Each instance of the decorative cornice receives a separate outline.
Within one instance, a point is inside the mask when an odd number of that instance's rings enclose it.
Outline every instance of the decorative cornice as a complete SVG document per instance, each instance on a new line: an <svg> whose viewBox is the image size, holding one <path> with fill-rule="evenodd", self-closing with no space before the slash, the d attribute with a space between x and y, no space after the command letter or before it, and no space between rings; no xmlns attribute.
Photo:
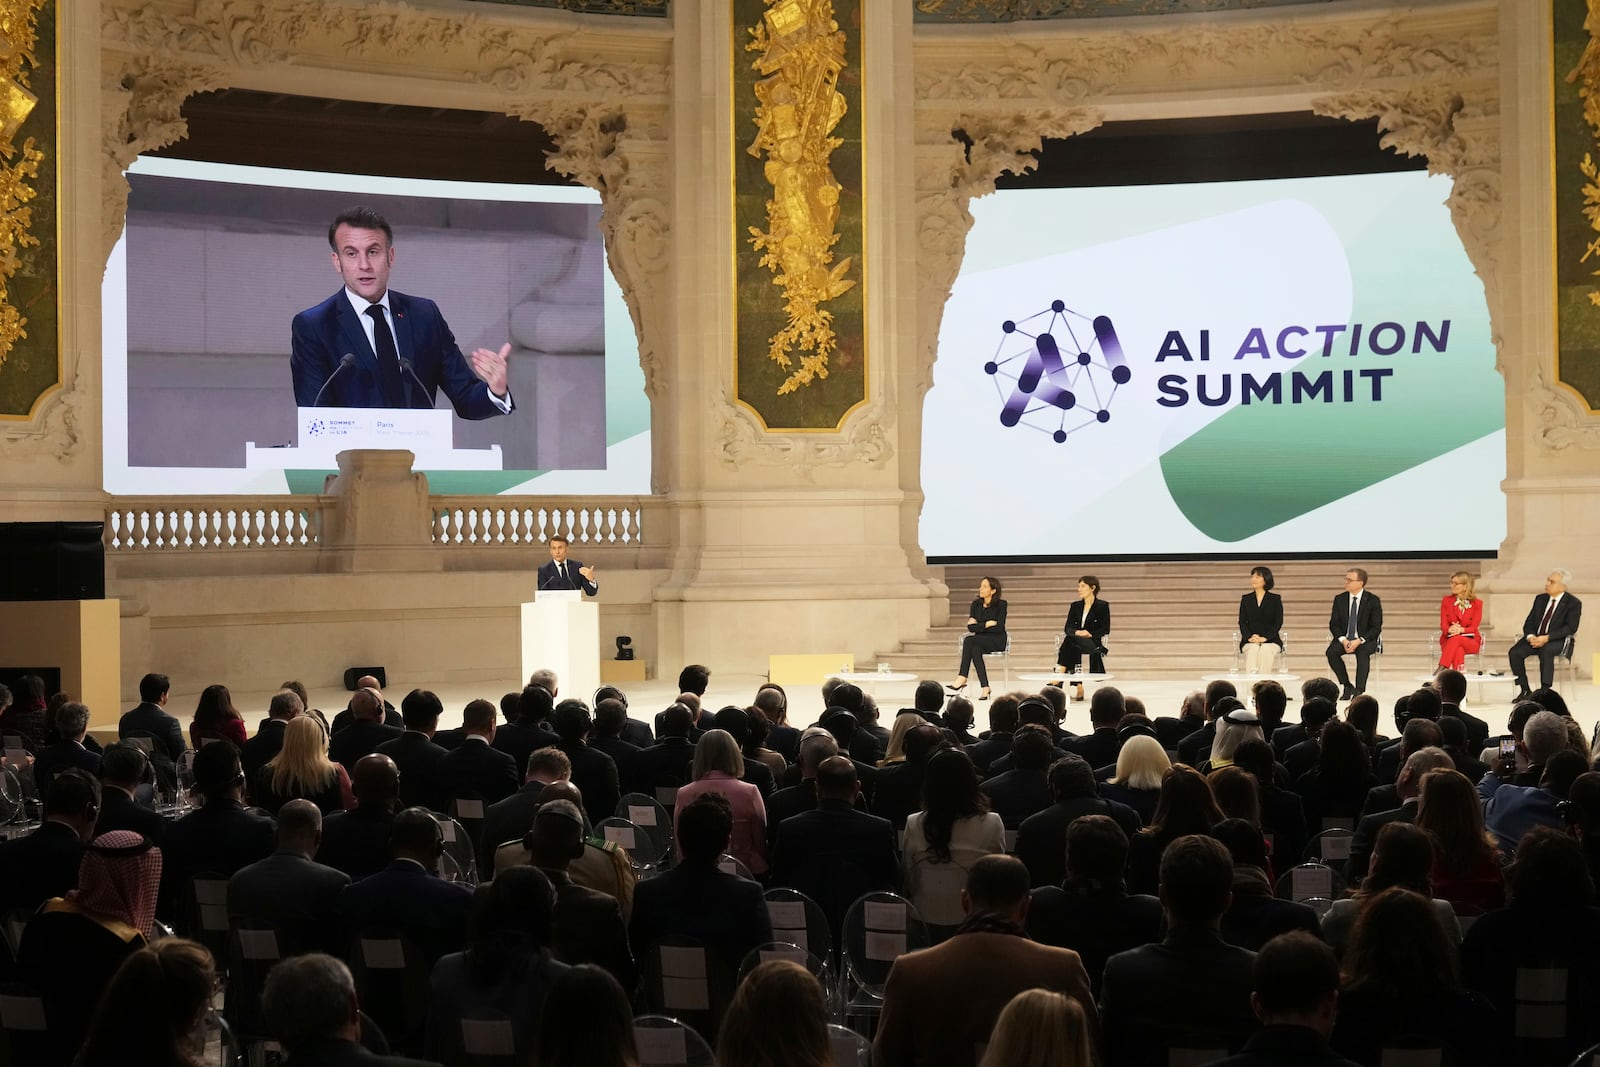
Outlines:
<svg viewBox="0 0 1600 1067"><path fill-rule="evenodd" d="M874 390L875 399L850 413L838 433L771 433L763 430L749 410L727 400L727 386L724 382L712 392L712 403L719 419L715 443L718 460L728 468L741 468L753 464L788 467L805 481L812 482L818 469L860 467L882 468L893 456L894 400L887 387Z"/></svg>
<svg viewBox="0 0 1600 1067"><path fill-rule="evenodd" d="M1540 445L1549 452L1560 452L1574 447L1586 451L1600 450L1600 419L1596 419L1570 390L1554 385L1546 368L1542 365L1534 368L1525 397L1528 412L1536 422L1535 434Z"/></svg>

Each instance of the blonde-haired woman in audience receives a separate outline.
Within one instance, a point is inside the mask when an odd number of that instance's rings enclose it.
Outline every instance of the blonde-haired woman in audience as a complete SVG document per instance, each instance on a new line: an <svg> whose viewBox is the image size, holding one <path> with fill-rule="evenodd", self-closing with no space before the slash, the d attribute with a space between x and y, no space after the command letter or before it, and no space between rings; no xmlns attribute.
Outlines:
<svg viewBox="0 0 1600 1067"><path fill-rule="evenodd" d="M913 713L904 713L897 716L892 725L884 759L880 761L879 766L904 763L906 759L904 751L904 738L912 727L926 723L925 719Z"/></svg>
<svg viewBox="0 0 1600 1067"><path fill-rule="evenodd" d="M829 1014L821 984L805 967L789 960L774 960L760 964L749 973L736 991L721 1025L716 1050L716 1067L834 1067L835 1060L828 1033Z"/></svg>
<svg viewBox="0 0 1600 1067"><path fill-rule="evenodd" d="M1486 829L1481 802L1471 780L1455 770L1434 770L1423 776L1416 825L1431 835L1435 857L1429 878L1436 897L1450 901L1458 915L1476 916L1505 904L1505 888L1500 854L1493 837Z"/></svg>
<svg viewBox="0 0 1600 1067"><path fill-rule="evenodd" d="M288 800L300 798L314 802L324 814L341 809L354 809L355 803L350 779L343 766L330 760L327 755L328 741L321 724L309 716L298 716L285 724L282 750L259 770L250 796L255 805L275 814Z"/></svg>
<svg viewBox="0 0 1600 1067"><path fill-rule="evenodd" d="M767 853L766 810L759 789L754 785L743 781L744 759L738 743L727 731L714 729L704 733L696 745L692 767L694 782L679 789L674 810L675 831L678 816L691 801L705 792L720 792L729 802L733 816L733 827L728 852L758 878L764 877L771 868Z"/></svg>
<svg viewBox="0 0 1600 1067"><path fill-rule="evenodd" d="M1124 803L1139 813L1142 823L1147 825L1152 821L1159 798L1162 781L1172 762L1156 738L1145 733L1129 737L1120 749L1113 777L1101 785L1100 794L1106 799Z"/></svg>
<svg viewBox="0 0 1600 1067"><path fill-rule="evenodd" d="M1072 998L1051 990L1036 988L1017 994L1004 1008L998 1018L979 1067L1090 1067L1093 1063L1088 1022L1080 1005Z"/></svg>

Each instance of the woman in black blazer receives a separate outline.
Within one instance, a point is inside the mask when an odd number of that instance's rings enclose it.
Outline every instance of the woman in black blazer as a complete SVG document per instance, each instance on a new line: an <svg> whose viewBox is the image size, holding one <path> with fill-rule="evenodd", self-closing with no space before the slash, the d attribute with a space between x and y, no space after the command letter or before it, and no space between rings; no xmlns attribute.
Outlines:
<svg viewBox="0 0 1600 1067"><path fill-rule="evenodd" d="M1243 654L1243 673L1250 675L1273 673L1282 649L1281 629L1283 618L1283 608L1280 595L1271 592L1275 579L1267 566L1255 566L1250 571L1251 592L1241 598L1238 620L1239 647Z"/></svg>
<svg viewBox="0 0 1600 1067"><path fill-rule="evenodd" d="M980 699L988 699L990 692L983 653L1004 651L1007 645L1005 628L1007 604L1000 596L1002 585L997 579L985 576L980 583L978 596L971 604L967 621L967 634L963 637L961 663L958 678L949 687L952 692L961 692L966 686L969 668L975 668L981 691Z"/></svg>
<svg viewBox="0 0 1600 1067"><path fill-rule="evenodd" d="M1111 628L1109 604L1099 599L1100 583L1094 575L1084 575L1078 582L1077 589L1079 598L1070 605L1064 626L1064 637L1058 656L1058 669L1063 672L1080 669L1083 655L1088 653L1091 673L1104 673L1103 655L1107 652L1103 643Z"/></svg>

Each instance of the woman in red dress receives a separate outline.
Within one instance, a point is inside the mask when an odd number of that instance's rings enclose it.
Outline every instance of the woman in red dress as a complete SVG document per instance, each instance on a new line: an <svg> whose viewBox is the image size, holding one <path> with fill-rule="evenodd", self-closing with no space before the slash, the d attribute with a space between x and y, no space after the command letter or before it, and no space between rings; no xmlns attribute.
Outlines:
<svg viewBox="0 0 1600 1067"><path fill-rule="evenodd" d="M1461 670L1466 655L1476 653L1481 649L1482 637L1480 630L1484 602L1474 596L1474 578L1468 571L1458 571L1450 577L1450 593L1442 599L1440 610L1440 655L1436 670L1448 669Z"/></svg>

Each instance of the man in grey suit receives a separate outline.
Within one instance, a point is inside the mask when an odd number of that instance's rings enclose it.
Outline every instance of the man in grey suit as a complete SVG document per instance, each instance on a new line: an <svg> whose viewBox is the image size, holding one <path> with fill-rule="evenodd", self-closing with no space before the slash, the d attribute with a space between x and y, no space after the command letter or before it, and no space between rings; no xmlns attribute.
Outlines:
<svg viewBox="0 0 1600 1067"><path fill-rule="evenodd" d="M286 802L277 815L274 853L237 871L228 881L227 904L230 917L272 924L278 934L280 954L309 951L340 952L343 947L336 920L338 893L351 882L348 874L313 861L321 840L322 816L315 804L301 798Z"/></svg>

